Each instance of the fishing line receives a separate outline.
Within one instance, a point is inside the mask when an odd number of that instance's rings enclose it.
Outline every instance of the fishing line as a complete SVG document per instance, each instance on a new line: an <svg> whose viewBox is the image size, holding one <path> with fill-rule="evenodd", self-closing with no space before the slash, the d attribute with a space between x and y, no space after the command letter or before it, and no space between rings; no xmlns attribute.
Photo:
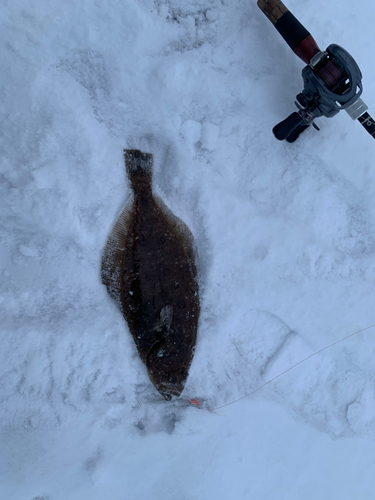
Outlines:
<svg viewBox="0 0 375 500"><path fill-rule="evenodd" d="M324 351L342 342L347 339L367 330L375 327L375 324L367 327L345 337L319 350L305 358L300 361L281 373L271 379L256 389L249 393L235 400L215 408L210 408L211 411L217 410L231 405L237 402L254 394L266 386L280 377L311 358Z"/></svg>

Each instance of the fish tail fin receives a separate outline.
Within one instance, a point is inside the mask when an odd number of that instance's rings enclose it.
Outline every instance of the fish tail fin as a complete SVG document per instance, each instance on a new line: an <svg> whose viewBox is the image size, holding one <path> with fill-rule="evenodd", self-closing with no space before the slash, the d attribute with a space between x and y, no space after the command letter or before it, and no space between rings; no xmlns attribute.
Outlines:
<svg viewBox="0 0 375 500"><path fill-rule="evenodd" d="M139 150L132 149L128 150L124 149L124 156L126 169L132 188L135 194L151 188L152 175L153 157L151 153L144 153Z"/></svg>

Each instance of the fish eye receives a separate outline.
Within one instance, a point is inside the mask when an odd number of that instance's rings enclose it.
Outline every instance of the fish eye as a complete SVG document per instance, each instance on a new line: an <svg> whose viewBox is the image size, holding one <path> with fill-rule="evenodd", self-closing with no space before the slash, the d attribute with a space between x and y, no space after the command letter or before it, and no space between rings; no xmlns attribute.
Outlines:
<svg viewBox="0 0 375 500"><path fill-rule="evenodd" d="M173 384L176 384L177 382L177 376L175 375L171 375L169 378L169 382Z"/></svg>

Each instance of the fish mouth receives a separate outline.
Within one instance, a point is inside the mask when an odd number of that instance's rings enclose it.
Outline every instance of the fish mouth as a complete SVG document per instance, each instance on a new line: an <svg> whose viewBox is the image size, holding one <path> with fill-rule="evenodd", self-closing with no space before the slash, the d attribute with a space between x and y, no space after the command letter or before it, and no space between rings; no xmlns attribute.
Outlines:
<svg viewBox="0 0 375 500"><path fill-rule="evenodd" d="M164 384L159 384L157 387L158 392L167 400L169 401L174 397L179 397L182 392L184 388L184 385L179 383L175 384L171 383L162 383Z"/></svg>

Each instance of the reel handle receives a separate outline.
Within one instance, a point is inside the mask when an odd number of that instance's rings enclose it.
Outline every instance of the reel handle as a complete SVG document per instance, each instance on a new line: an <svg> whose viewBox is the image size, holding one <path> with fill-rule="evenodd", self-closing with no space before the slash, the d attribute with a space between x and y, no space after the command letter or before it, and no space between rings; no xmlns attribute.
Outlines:
<svg viewBox="0 0 375 500"><path fill-rule="evenodd" d="M279 32L286 42L299 58L308 65L313 56L317 54L320 50L315 40L307 30L295 17L280 0L258 0L257 4L259 7Z"/></svg>
<svg viewBox="0 0 375 500"><path fill-rule="evenodd" d="M272 130L274 135L277 139L281 141L286 139L296 128L304 122L303 118L301 116L298 112L293 112L290 116L275 126Z"/></svg>

